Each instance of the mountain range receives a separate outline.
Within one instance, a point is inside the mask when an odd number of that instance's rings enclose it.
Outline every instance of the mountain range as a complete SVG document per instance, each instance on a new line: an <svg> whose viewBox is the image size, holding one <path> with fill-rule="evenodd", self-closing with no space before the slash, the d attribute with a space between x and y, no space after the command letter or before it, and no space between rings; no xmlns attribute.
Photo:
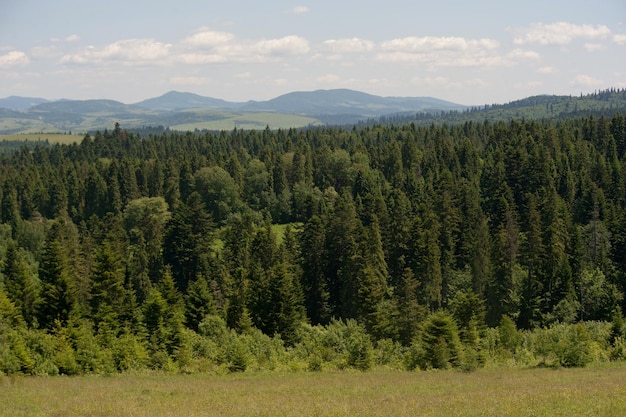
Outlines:
<svg viewBox="0 0 626 417"><path fill-rule="evenodd" d="M232 102L185 92L171 91L161 96L130 104L126 104L112 100L66 100L50 101L42 98L14 97L0 98L0 134L75 132L82 133L113 128L116 122L126 129L160 127L183 131L199 129L216 130L279 128L284 128L326 125L350 125L372 121L430 123L436 122L456 123L522 119L550 119L574 117L582 115L609 115L616 112L626 112L626 89L609 89L581 96L541 95L524 98L509 103L469 107L430 97L383 97L346 89L291 92L266 101Z"/></svg>
<svg viewBox="0 0 626 417"><path fill-rule="evenodd" d="M465 106L429 97L382 97L346 89L288 93L267 101L232 102L185 92L171 91L161 96L144 100L137 103L127 104L112 100L66 100L50 101L45 99L14 96L0 99L0 133L56 132L63 131L87 131L110 128L117 122L127 128L150 126L162 126L183 130L203 129L262 128L268 125L273 128L300 127L310 125L335 124L347 124L391 114L426 112L438 113L443 111L462 110Z"/></svg>

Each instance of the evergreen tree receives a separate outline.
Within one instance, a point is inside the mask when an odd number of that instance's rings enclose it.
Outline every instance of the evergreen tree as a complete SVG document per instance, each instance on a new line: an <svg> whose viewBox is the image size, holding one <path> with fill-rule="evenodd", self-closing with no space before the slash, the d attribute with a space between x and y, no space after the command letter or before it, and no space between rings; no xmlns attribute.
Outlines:
<svg viewBox="0 0 626 417"><path fill-rule="evenodd" d="M39 276L42 285L41 298L38 310L38 321L40 325L45 328L52 328L56 323L65 324L69 319L77 303L76 296L76 290L70 279L67 267L67 259L60 242L56 239L52 237L47 239L42 256L39 271Z"/></svg>
<svg viewBox="0 0 626 417"><path fill-rule="evenodd" d="M168 223L164 242L163 255L164 261L171 267L171 271L177 286L181 291L185 291L190 282L207 270L208 262L207 258L210 253L210 246L214 225L210 215L206 211L199 194L194 192L190 196L187 202L180 205L176 210Z"/></svg>
<svg viewBox="0 0 626 417"><path fill-rule="evenodd" d="M39 294L40 290L38 281L32 274L26 261L20 253L17 247L13 243L9 243L7 250L2 272L4 276L4 284L7 291L7 295L21 314L26 323L31 326L36 326L36 316L39 299Z"/></svg>

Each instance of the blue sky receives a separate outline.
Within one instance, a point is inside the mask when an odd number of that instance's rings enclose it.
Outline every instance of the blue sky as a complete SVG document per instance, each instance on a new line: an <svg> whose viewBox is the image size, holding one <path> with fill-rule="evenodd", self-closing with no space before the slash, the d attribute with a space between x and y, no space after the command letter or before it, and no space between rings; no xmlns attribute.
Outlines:
<svg viewBox="0 0 626 417"><path fill-rule="evenodd" d="M502 103L537 94L578 94L611 87L626 87L626 1L618 0L433 1L341 1L337 0L267 1L231 0L213 1L113 0L92 2L81 0L3 0L0 4L0 97L15 95L32 97L81 99L104 98L132 103L176 89L233 101L266 100L288 92L338 88L348 88L384 96L431 96L463 104Z"/></svg>

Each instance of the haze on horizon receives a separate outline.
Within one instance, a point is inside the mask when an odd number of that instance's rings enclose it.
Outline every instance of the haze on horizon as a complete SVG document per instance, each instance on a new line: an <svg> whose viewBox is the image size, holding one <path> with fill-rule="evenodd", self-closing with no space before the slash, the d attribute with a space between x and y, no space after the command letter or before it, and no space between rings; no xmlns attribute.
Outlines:
<svg viewBox="0 0 626 417"><path fill-rule="evenodd" d="M465 105L502 103L537 94L584 94L611 87L626 88L626 4L621 0L602 0L594 3L583 0L504 2L494 0L433 2L392 0L386 2L276 1L269 3L251 1L211 2L147 0L89 3L76 0L7 0L0 7L0 97L19 96L78 99L107 98L131 104L172 90L185 91L231 101L266 100L293 91L346 88L382 96L430 96Z"/></svg>

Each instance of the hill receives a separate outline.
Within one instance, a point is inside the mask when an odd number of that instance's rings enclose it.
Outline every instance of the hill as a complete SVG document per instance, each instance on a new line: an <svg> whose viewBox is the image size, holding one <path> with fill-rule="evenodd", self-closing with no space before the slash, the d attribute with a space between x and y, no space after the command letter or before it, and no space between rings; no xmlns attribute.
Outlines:
<svg viewBox="0 0 626 417"><path fill-rule="evenodd" d="M126 128L138 128L146 126L164 126L183 130L206 129L227 130L237 128L249 129L302 127L323 124L353 124L370 118L390 114L463 110L464 106L432 98L418 98L382 97L346 89L288 93L267 101L238 103L191 93L171 91L161 96L144 100L131 105L111 100L66 100L38 102L27 98L13 98L7 105L17 106L21 101L23 107L0 113L0 134L71 131L84 132L109 128L119 121ZM27 107L26 103L36 104Z"/></svg>
<svg viewBox="0 0 626 417"><path fill-rule="evenodd" d="M347 89L335 89L333 90L318 90L310 92L294 92L283 95L265 102L253 102L246 104L241 108L251 111L274 111L312 115L353 114L362 116L387 114L403 112L438 111L466 108L464 106L437 99L418 97L382 97Z"/></svg>
<svg viewBox="0 0 626 417"><path fill-rule="evenodd" d="M0 98L0 108L4 109L15 110L25 110L34 106L44 103L48 102L48 100L41 98L11 96L4 98Z"/></svg>
<svg viewBox="0 0 626 417"><path fill-rule="evenodd" d="M543 120L561 120L590 115L601 116L609 116L626 111L626 89L609 89L591 94L576 96L554 95L541 95L529 97L503 104L497 104L469 107L462 111L455 110L447 112L423 112L412 115L401 114L369 121L376 123L382 122L401 123L414 122L425 125L433 123L450 123L481 122L486 120L492 122L516 119Z"/></svg>
<svg viewBox="0 0 626 417"><path fill-rule="evenodd" d="M508 103L469 107L430 97L383 97L347 89L336 89L288 93L266 101L232 102L190 93L172 91L131 105L111 100L63 100L51 102L41 99L13 97L0 100L0 120L0 134L44 132L86 132L111 128L117 121L128 129L150 126L161 126L185 130L205 129L210 130L250 129L304 127L314 125L351 125L365 123L461 123L518 119L553 120L589 115L610 115L626 110L626 90L613 89L582 96L543 95L525 98Z"/></svg>
<svg viewBox="0 0 626 417"><path fill-rule="evenodd" d="M197 108L215 108L224 109L237 107L237 104L220 99L206 97L191 93L183 92L171 91L161 96L144 100L133 105L151 110L161 110L170 111Z"/></svg>

